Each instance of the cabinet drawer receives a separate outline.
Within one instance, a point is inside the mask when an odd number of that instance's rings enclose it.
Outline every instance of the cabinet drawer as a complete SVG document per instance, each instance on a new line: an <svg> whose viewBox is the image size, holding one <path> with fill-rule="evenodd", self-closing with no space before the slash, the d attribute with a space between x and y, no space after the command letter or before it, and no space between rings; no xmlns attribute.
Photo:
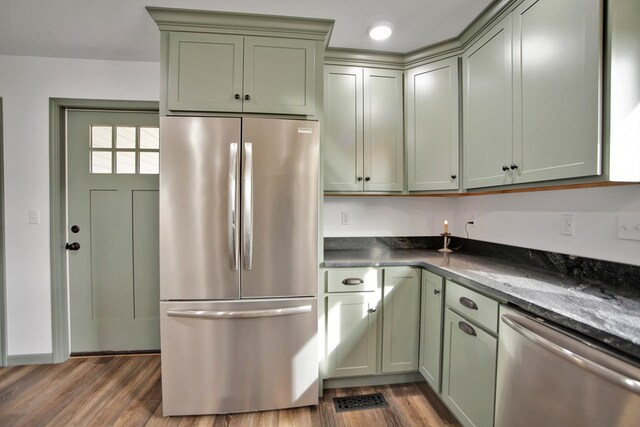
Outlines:
<svg viewBox="0 0 640 427"><path fill-rule="evenodd" d="M378 270L371 268L360 268L356 269L343 269L329 270L327 273L327 292L358 292L375 291L378 287Z"/></svg>
<svg viewBox="0 0 640 427"><path fill-rule="evenodd" d="M459 313L483 326L496 334L498 330L498 302L469 289L448 280L446 281L446 304Z"/></svg>

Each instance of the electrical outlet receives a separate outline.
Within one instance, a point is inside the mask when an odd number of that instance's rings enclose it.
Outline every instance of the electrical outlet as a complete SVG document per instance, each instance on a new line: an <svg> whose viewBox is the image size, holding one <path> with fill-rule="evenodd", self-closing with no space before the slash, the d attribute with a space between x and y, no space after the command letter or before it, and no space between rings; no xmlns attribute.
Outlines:
<svg viewBox="0 0 640 427"><path fill-rule="evenodd" d="M618 215L617 234L617 238L620 239L636 240L640 240L640 215Z"/></svg>
<svg viewBox="0 0 640 427"><path fill-rule="evenodd" d="M563 214L562 216L561 225L561 234L566 235L573 236L575 232L574 215L567 214Z"/></svg>
<svg viewBox="0 0 640 427"><path fill-rule="evenodd" d="M470 227L475 227L478 223L478 212L474 211L471 211L469 217L470 217L469 221L472 222L473 222L473 224L469 224Z"/></svg>
<svg viewBox="0 0 640 427"><path fill-rule="evenodd" d="M351 223L351 217L349 212L347 211L342 211L341 214L341 224L344 225L350 225Z"/></svg>

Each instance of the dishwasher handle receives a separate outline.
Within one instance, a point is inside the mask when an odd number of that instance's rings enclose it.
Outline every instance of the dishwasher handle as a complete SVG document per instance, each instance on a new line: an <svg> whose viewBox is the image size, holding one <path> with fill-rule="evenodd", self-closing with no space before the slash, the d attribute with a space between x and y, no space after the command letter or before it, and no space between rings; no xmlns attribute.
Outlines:
<svg viewBox="0 0 640 427"><path fill-rule="evenodd" d="M168 310L166 315L173 317L202 318L211 319L226 319L249 318L267 317L282 316L307 313L312 311L311 305L304 305L304 306L281 308L274 309L252 310L224 311L192 310Z"/></svg>
<svg viewBox="0 0 640 427"><path fill-rule="evenodd" d="M530 320L525 317L517 314L508 313L501 316L502 321L516 332L525 338L561 358L617 385L627 390L636 394L640 394L640 380L627 376L599 363L594 362L585 356L563 347L555 342L552 337L546 336L540 331L533 331L522 324L522 320Z"/></svg>

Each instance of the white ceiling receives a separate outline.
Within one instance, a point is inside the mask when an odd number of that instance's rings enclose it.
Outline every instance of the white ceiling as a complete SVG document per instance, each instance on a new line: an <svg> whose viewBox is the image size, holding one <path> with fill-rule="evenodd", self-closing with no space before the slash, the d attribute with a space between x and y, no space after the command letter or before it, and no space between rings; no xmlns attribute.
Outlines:
<svg viewBox="0 0 640 427"><path fill-rule="evenodd" d="M223 0L0 0L0 55L17 55L143 61L159 61L159 32L154 22L145 10L145 6L153 6L294 16L333 19L335 23L329 47L352 48L404 53L457 36L469 24L490 4L491 0ZM371 41L366 34L366 28L376 21L389 21L395 29L391 39L380 42Z"/></svg>

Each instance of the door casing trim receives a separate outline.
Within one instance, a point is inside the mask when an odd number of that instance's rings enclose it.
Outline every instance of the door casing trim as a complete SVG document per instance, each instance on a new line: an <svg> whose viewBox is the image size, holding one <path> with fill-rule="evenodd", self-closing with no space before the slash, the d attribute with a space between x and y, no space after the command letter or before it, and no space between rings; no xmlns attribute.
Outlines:
<svg viewBox="0 0 640 427"><path fill-rule="evenodd" d="M0 366L7 366L7 344L6 339L7 335L6 300L6 278L5 274L6 266L5 225L4 202L4 168L3 115L3 101L0 96Z"/></svg>
<svg viewBox="0 0 640 427"><path fill-rule="evenodd" d="M159 109L159 101L137 101L101 100L62 98L49 98L49 165L50 197L50 243L52 326L52 345L53 363L62 363L70 357L70 346L68 278L66 249L64 248L66 233L67 203L66 184L66 113L70 109L93 110L130 111L144 111L157 113Z"/></svg>

